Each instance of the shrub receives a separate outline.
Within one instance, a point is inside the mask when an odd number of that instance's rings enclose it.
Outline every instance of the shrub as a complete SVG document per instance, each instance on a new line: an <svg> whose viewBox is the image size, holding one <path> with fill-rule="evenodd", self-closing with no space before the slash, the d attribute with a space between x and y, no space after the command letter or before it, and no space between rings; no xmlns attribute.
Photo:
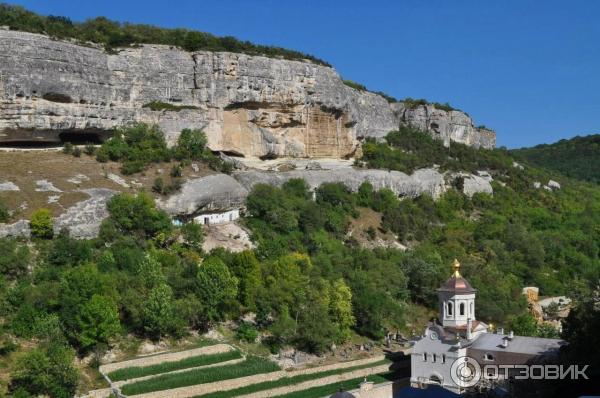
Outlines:
<svg viewBox="0 0 600 398"><path fill-rule="evenodd" d="M84 148L84 152L86 155L93 156L96 154L96 148L93 144L89 143L87 144L86 144Z"/></svg>
<svg viewBox="0 0 600 398"><path fill-rule="evenodd" d="M143 171L150 163L155 163L163 161L169 161L172 155L171 151L167 146L162 132L155 126L140 123L132 126L120 129L114 132L113 137L103 143L97 153L97 160L103 162L109 160L122 162L121 173L128 175Z"/></svg>
<svg viewBox="0 0 600 398"><path fill-rule="evenodd" d="M359 91L367 91L367 87L362 84L355 82L351 80L343 80L343 82L345 85L350 87Z"/></svg>
<svg viewBox="0 0 600 398"><path fill-rule="evenodd" d="M65 154L72 154L73 150L74 147L72 143L68 142L65 142L63 146L62 152Z"/></svg>
<svg viewBox="0 0 600 398"><path fill-rule="evenodd" d="M31 232L33 236L40 238L52 238L53 234L53 222L52 215L49 209L44 208L40 208L33 213L31 217L30 224Z"/></svg>
<svg viewBox="0 0 600 398"><path fill-rule="evenodd" d="M200 248L204 239L203 225L191 222L185 224L181 227L181 231L184 239L187 244L193 247Z"/></svg>
<svg viewBox="0 0 600 398"><path fill-rule="evenodd" d="M153 101L143 105L143 108L148 108L154 111L173 111L178 112L185 109L198 109L198 106L186 105L176 105L159 101Z"/></svg>
<svg viewBox="0 0 600 398"><path fill-rule="evenodd" d="M163 178L159 176L160 177L155 178L152 188L153 191L159 194L164 195L166 192L165 184Z"/></svg>
<svg viewBox="0 0 600 398"><path fill-rule="evenodd" d="M72 152L73 156L77 157L81 157L82 152L80 148L77 146L75 146Z"/></svg>
<svg viewBox="0 0 600 398"><path fill-rule="evenodd" d="M254 343L258 337L258 332L256 328L250 324L246 322L241 322L236 332L236 337L240 340L250 343Z"/></svg>
<svg viewBox="0 0 600 398"><path fill-rule="evenodd" d="M207 153L207 138L205 134L202 130L197 130L183 129L179 136L176 151L177 158L182 159L200 160L209 157L209 153Z"/></svg>
<svg viewBox="0 0 600 398"><path fill-rule="evenodd" d="M8 209L4 203L0 200L0 223L4 223L8 221L10 217L10 214Z"/></svg>
<svg viewBox="0 0 600 398"><path fill-rule="evenodd" d="M171 230L171 219L164 211L157 209L151 197L143 193L134 196L124 193L113 196L107 205L110 214L110 218L118 229L123 233L132 233L151 238L162 232L167 233Z"/></svg>
<svg viewBox="0 0 600 398"><path fill-rule="evenodd" d="M171 177L181 177L182 175L182 169L181 165L176 165L172 167L170 174Z"/></svg>

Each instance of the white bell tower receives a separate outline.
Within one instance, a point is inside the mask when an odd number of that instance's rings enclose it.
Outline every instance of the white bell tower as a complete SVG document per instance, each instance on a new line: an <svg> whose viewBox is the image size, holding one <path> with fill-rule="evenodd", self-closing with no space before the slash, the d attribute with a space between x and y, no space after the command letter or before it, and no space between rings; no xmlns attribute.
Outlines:
<svg viewBox="0 0 600 398"><path fill-rule="evenodd" d="M471 321L475 320L475 302L476 290L471 287L468 281L461 276L459 270L461 265L456 258L453 264L453 274L438 290L438 294L440 309L440 317L443 327L456 328L467 328L467 324Z"/></svg>

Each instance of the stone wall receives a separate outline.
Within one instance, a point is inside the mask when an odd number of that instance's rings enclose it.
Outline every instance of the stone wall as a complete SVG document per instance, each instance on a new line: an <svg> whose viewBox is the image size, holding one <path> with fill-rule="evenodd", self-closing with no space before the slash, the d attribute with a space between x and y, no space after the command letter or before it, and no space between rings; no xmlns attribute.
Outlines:
<svg viewBox="0 0 600 398"><path fill-rule="evenodd" d="M86 134L93 140L104 137L111 130L132 122L157 123L172 142L183 128L201 128L206 131L211 149L249 156L334 157L351 157L364 137L382 137L407 120L417 121L422 117L404 110L401 103L391 105L380 95L356 90L345 85L334 69L310 63L223 52L188 52L166 45L145 45L122 49L115 53L108 53L96 46L86 46L30 33L0 30L0 143L23 141L59 142L62 135L75 133ZM424 128L437 134L431 123L439 123L442 138L484 147L494 146L494 133L475 129L468 116L460 112L443 114L426 109ZM154 111L144 106L154 101L189 107L185 109Z"/></svg>

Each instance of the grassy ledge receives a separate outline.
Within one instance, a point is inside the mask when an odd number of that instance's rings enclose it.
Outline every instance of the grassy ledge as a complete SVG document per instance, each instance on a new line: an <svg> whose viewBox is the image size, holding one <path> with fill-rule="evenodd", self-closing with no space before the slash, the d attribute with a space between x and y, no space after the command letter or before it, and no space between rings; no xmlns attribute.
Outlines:
<svg viewBox="0 0 600 398"><path fill-rule="evenodd" d="M335 369L317 373L296 375L298 376L285 377L278 380L259 383L246 386L239 388L226 391L221 391L207 394L193 398L227 398L240 396L253 393L296 384L308 381L345 373L362 369L379 366L385 364L392 364L390 360L386 359L377 362L355 366L348 368Z"/></svg>
<svg viewBox="0 0 600 398"><path fill-rule="evenodd" d="M188 105L176 105L159 101L153 101L143 105L142 107L151 109L153 111L173 111L178 112L185 109L198 109L198 106Z"/></svg>
<svg viewBox="0 0 600 398"><path fill-rule="evenodd" d="M280 370L279 366L273 362L259 357L249 357L243 362L238 364L201 369L196 369L185 372L164 375L130 384L128 384L122 387L122 393L126 395L136 395L155 391L159 391L219 381L272 372Z"/></svg>
<svg viewBox="0 0 600 398"><path fill-rule="evenodd" d="M159 374L179 370L214 364L240 358L243 357L239 351L229 351L229 352L205 355L200 355L186 358L178 361L170 362L165 362L155 365L140 367L131 367L116 370L108 374L109 378L113 381L119 381L132 379L147 376Z"/></svg>

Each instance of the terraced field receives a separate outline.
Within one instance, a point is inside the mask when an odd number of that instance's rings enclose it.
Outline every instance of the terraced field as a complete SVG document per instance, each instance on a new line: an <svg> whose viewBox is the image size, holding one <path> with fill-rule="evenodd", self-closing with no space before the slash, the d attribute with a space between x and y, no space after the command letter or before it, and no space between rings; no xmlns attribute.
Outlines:
<svg viewBox="0 0 600 398"><path fill-rule="evenodd" d="M114 394L121 397L150 398L265 398L277 396L304 398L317 397L329 394L330 390L334 392L342 385L348 389L356 389L366 376L372 381L378 383L390 380L389 372L391 361L381 356L303 369L287 371L280 369L276 363L264 358L246 355L226 344L219 344L186 351L160 354L102 366L100 370L110 382ZM107 395L91 393L90 396L98 397Z"/></svg>

